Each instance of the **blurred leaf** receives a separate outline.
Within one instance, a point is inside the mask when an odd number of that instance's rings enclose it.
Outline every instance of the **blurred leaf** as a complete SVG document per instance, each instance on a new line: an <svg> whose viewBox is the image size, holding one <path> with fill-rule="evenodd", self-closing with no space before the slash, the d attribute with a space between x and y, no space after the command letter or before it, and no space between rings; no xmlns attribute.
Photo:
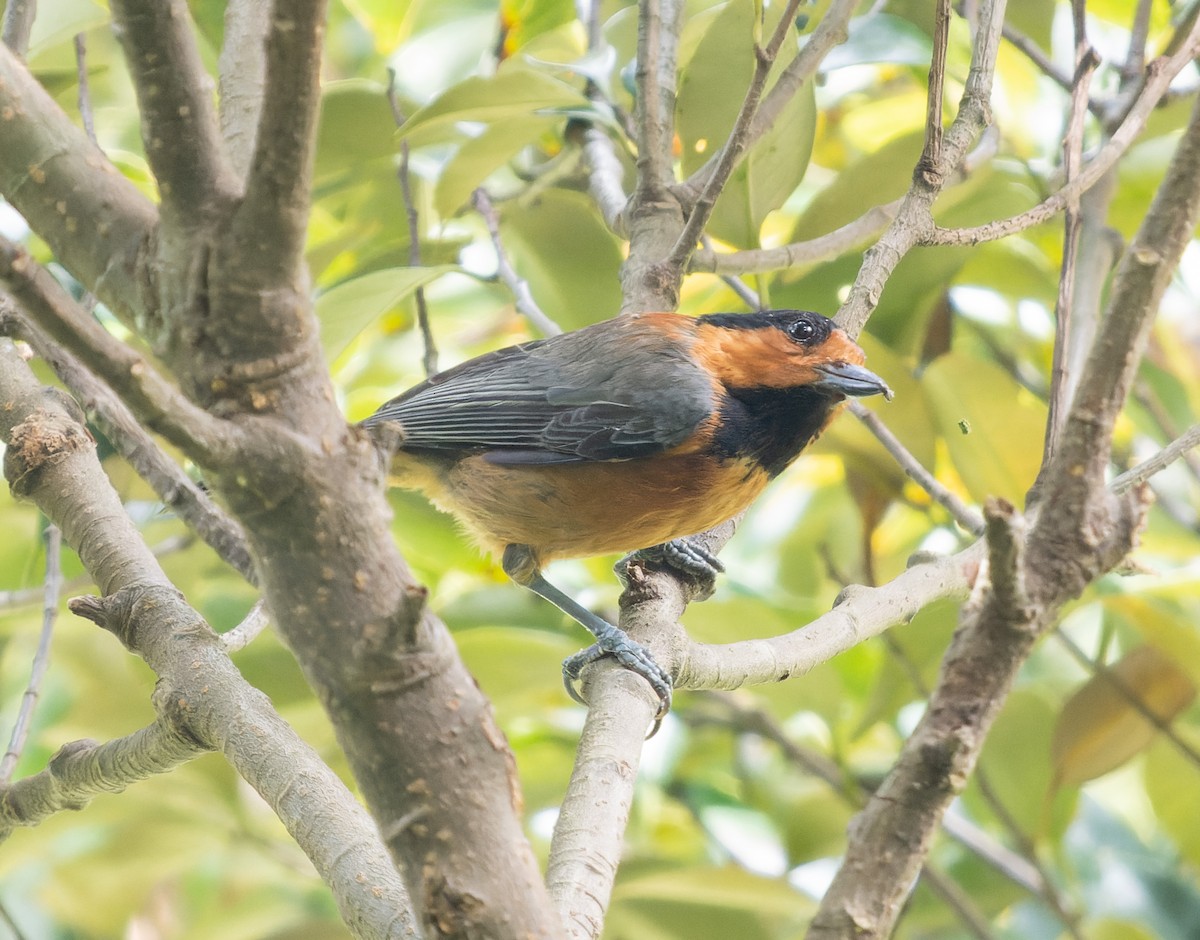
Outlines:
<svg viewBox="0 0 1200 940"><path fill-rule="evenodd" d="M326 84L322 91L314 170L317 179L353 169L373 159L392 156L398 152L395 122L384 86L362 79L347 79Z"/></svg>
<svg viewBox="0 0 1200 940"><path fill-rule="evenodd" d="M1158 649L1148 644L1131 650L1106 672L1100 672L1087 681L1065 704L1056 724L1052 745L1056 785L1065 787L1076 786L1111 771L1148 746L1159 731L1129 700L1129 695L1135 695L1150 712L1164 722L1169 722L1195 700L1197 689L1187 675Z"/></svg>
<svg viewBox="0 0 1200 940"><path fill-rule="evenodd" d="M873 12L867 15L852 19L849 26L849 37L846 42L833 48L822 63L822 69L828 71L850 66L880 62L927 67L932 53L932 43L926 33L905 19L886 13Z"/></svg>
<svg viewBox="0 0 1200 940"><path fill-rule="evenodd" d="M419 131L423 132L460 121L475 121L489 123L522 118L545 111L571 107L585 109L589 107L588 101L576 88L557 78L529 68L516 68L502 72L493 78L471 77L451 88L409 118L400 130L401 137L411 137Z"/></svg>
<svg viewBox="0 0 1200 940"><path fill-rule="evenodd" d="M454 214L467 203L473 191L483 183L489 174L504 164L517 152L534 141L555 122L555 118L546 116L528 116L491 125L477 136L467 140L443 167L439 175L435 193L435 204L440 215L448 217Z"/></svg>
<svg viewBox="0 0 1200 940"><path fill-rule="evenodd" d="M508 202L499 207L502 240L518 273L528 280L535 298L545 313L566 330L574 329L617 315L621 306L619 274L622 257L620 245L604 225L591 202L584 194L559 190L546 190L530 203Z"/></svg>
<svg viewBox="0 0 1200 940"><path fill-rule="evenodd" d="M321 294L316 300L315 309L321 325L322 342L329 360L335 359L359 333L376 319L395 306L417 289L454 268L450 266L428 267L403 267L376 271L342 283Z"/></svg>
<svg viewBox="0 0 1200 940"><path fill-rule="evenodd" d="M988 496L1002 496L1019 505L1036 476L1041 460L1045 407L1020 387L1004 370L990 362L951 352L935 360L925 372L925 384L938 426L956 468L969 489L973 500L979 504ZM970 424L972 434L962 434L958 423L964 420Z"/></svg>
<svg viewBox="0 0 1200 940"><path fill-rule="evenodd" d="M33 22L26 59L36 66L36 59L54 47L68 42L76 35L107 23L109 19L108 10L91 0L41 0L37 5L37 15Z"/></svg>

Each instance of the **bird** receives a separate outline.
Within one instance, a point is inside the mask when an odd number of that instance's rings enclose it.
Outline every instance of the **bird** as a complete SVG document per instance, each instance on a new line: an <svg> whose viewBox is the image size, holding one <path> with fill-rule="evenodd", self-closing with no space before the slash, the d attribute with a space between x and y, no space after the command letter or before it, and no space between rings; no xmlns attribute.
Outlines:
<svg viewBox="0 0 1200 940"><path fill-rule="evenodd" d="M865 353L833 320L813 311L787 309L691 316L667 312L624 314L574 331L489 352L437 374L384 403L361 424L369 431L391 428L389 482L418 491L458 519L480 547L498 557L508 577L558 607L592 633L596 643L563 661L563 680L569 695L583 703L575 686L585 666L608 655L647 680L659 699L658 720L671 708L672 679L647 648L549 582L542 571L553 560L634 551L618 564L618 575L634 560L667 565L695 579L707 594L723 564L691 538L739 514L824 430L847 397L893 394L885 381L864 367Z"/></svg>

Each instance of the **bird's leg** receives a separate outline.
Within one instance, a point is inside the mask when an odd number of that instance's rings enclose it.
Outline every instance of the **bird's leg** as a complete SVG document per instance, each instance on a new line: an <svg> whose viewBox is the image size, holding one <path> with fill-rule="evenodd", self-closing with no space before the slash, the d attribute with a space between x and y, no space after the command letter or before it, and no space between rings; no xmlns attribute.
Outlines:
<svg viewBox="0 0 1200 940"><path fill-rule="evenodd" d="M563 664L564 685L569 695L576 701L587 705L574 686L584 667L606 656L613 656L621 665L646 679L658 696L660 704L656 719L661 719L670 708L672 693L672 679L655 661L647 648L633 640L621 629L588 610L545 579L541 572L536 554L526 545L508 545L503 553L502 566L511 579L553 604L592 633L598 642L565 660Z"/></svg>
<svg viewBox="0 0 1200 940"><path fill-rule="evenodd" d="M686 537L680 537L661 544L633 552L621 559L613 569L624 585L628 583L628 568L631 563L638 562L665 565L685 575L697 585L699 600L705 600L713 594L717 575L726 571L723 563L711 552L700 543Z"/></svg>

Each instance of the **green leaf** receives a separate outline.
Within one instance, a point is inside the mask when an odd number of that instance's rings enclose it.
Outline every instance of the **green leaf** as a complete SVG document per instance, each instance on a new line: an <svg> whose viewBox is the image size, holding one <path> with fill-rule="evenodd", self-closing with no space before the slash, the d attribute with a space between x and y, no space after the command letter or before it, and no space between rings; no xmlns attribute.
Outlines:
<svg viewBox="0 0 1200 940"><path fill-rule="evenodd" d="M677 102L677 127L682 147L681 162L686 175L695 172L724 146L743 101L754 67L753 41L754 11L748 3L730 3L716 16L682 72ZM812 148L817 113L811 82L793 95L773 126L742 160L718 199L707 230L718 238L740 247L757 246L761 224L769 212L780 207L799 184L807 168ZM774 20L766 28L774 29Z"/></svg>
<svg viewBox="0 0 1200 940"><path fill-rule="evenodd" d="M26 60L32 63L42 54L59 45L68 42L75 35L105 24L110 20L106 9L89 0L43 0L38 5L38 14L34 20Z"/></svg>
<svg viewBox="0 0 1200 940"><path fill-rule="evenodd" d="M954 465L975 502L980 503L988 496L1002 496L1020 505L1040 466L1047 407L1020 386L1009 374L994 363L958 352L952 352L937 359L926 370L925 383L933 413ZM958 427L961 420L969 421L972 433L965 436Z"/></svg>
<svg viewBox="0 0 1200 940"><path fill-rule="evenodd" d="M371 160L394 155L397 151L395 122L385 89L377 83L358 78L328 83L322 91L314 174L318 178L353 169Z"/></svg>
<svg viewBox="0 0 1200 940"><path fill-rule="evenodd" d="M467 140L444 166L438 178L435 193L435 203L438 213L443 217L452 216L468 201L472 193L495 170L506 163L512 156L534 141L554 124L556 117L543 115L531 115L491 125L480 134Z"/></svg>
<svg viewBox="0 0 1200 940"><path fill-rule="evenodd" d="M573 86L557 78L529 68L513 68L490 78L473 76L454 86L411 117L401 128L401 137L412 138L417 131L425 132L461 121L474 121L488 123L524 118L540 112L566 108L588 109L589 101Z"/></svg>
<svg viewBox="0 0 1200 940"><path fill-rule="evenodd" d="M335 359L363 329L386 312L394 307L420 287L449 271L455 270L454 266L445 265L434 267L403 267L380 270L339 284L319 296L315 304L316 313L321 325L322 344L329 359Z"/></svg>
<svg viewBox="0 0 1200 940"><path fill-rule="evenodd" d="M622 257L620 245L604 225L587 196L581 193L549 189L529 203L511 201L500 206L500 224L502 240L518 273L528 280L532 293L545 313L565 329L573 329L614 316L619 312L621 304L619 273Z"/></svg>

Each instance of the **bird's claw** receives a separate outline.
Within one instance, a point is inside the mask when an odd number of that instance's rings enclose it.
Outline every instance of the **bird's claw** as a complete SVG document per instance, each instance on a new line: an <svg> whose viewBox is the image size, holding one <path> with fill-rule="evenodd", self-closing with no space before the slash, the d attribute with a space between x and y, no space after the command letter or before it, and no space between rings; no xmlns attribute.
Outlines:
<svg viewBox="0 0 1200 940"><path fill-rule="evenodd" d="M595 644L564 660L563 665L564 687L572 699L581 704L587 705L575 685L587 665L609 656L614 657L621 666L643 677L651 686L659 699L659 707L655 716L655 729L670 709L672 698L672 681L670 675L657 664L648 649L632 640L622 632L614 628L613 632L598 638Z"/></svg>
<svg viewBox="0 0 1200 940"><path fill-rule="evenodd" d="M687 576L697 587L699 600L705 600L713 594L717 575L725 571L725 567L718 557L702 545L688 538L677 538L661 544L632 552L617 563L614 569L623 584L628 584L628 568L631 563L638 561L663 564Z"/></svg>

